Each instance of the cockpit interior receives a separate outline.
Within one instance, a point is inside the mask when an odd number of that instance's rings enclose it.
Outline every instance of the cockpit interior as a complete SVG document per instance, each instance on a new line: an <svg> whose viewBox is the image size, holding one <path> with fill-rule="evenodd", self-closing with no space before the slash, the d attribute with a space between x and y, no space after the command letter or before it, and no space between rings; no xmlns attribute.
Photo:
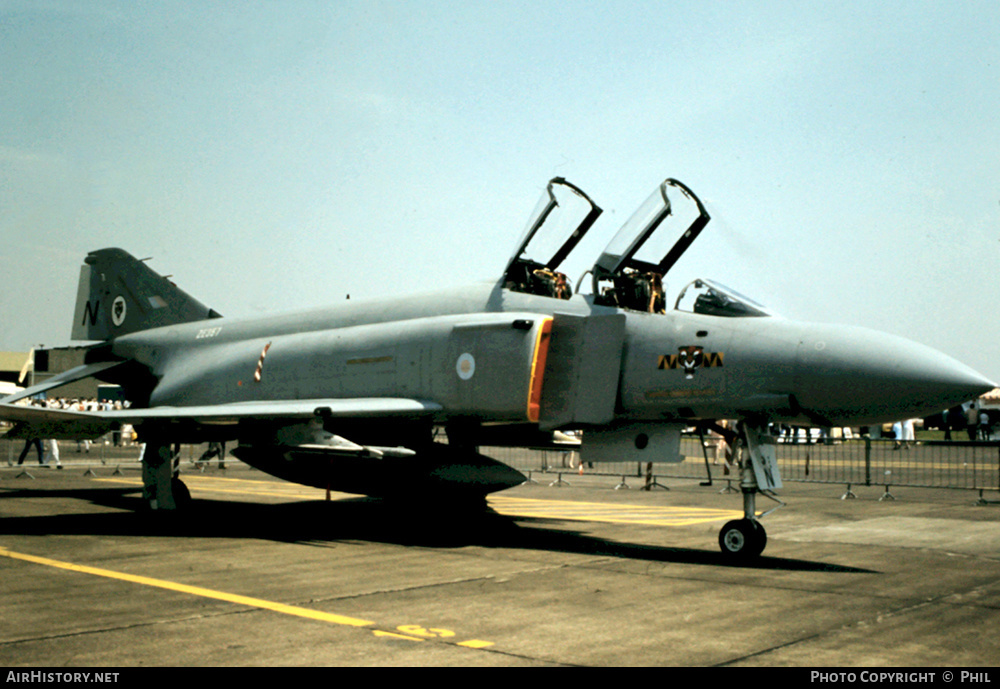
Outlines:
<svg viewBox="0 0 1000 689"><path fill-rule="evenodd" d="M595 304L655 314L666 313L666 299L663 278L709 222L710 218L703 204L689 188L675 179L666 179L619 230L590 270L592 299ZM581 189L559 177L551 180L530 218L518 247L505 272L504 287L512 291L559 299L571 299L574 291L568 276L558 269L603 212ZM699 278L684 288L675 303L676 310L722 317L760 317L773 315L767 308L714 281ZM673 233L667 228L676 228L679 222L682 231L680 237L671 244ZM684 202L678 207L671 203L671 196ZM585 281L582 277L576 287L579 292Z"/></svg>

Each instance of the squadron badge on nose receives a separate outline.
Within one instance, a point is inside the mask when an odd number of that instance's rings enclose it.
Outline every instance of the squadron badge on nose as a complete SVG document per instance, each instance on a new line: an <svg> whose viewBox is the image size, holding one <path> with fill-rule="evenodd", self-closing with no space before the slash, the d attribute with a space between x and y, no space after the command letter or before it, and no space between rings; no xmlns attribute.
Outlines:
<svg viewBox="0 0 1000 689"><path fill-rule="evenodd" d="M658 369L673 369L682 368L687 379L692 379L699 367L723 367L724 354L720 352L705 352L702 346L683 346L678 349L678 354L658 356Z"/></svg>

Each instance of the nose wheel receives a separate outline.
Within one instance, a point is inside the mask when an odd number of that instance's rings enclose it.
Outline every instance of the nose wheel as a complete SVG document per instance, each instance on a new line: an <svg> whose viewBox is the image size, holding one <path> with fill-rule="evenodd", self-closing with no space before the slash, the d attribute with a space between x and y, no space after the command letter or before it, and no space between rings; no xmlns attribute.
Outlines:
<svg viewBox="0 0 1000 689"><path fill-rule="evenodd" d="M758 521L745 518L728 522L719 533L719 542L722 552L735 558L744 559L754 558L760 555L766 546L767 540L766 532L762 524Z"/></svg>
<svg viewBox="0 0 1000 689"><path fill-rule="evenodd" d="M779 507L785 505L770 492L781 486L773 442L761 428L752 428L741 422L736 448L741 477L741 491L743 495L743 518L727 522L719 534L719 545L725 555L735 560L747 560L759 557L767 545L767 533L757 517L769 515L776 507L758 516L756 509L756 496L760 494L777 502Z"/></svg>

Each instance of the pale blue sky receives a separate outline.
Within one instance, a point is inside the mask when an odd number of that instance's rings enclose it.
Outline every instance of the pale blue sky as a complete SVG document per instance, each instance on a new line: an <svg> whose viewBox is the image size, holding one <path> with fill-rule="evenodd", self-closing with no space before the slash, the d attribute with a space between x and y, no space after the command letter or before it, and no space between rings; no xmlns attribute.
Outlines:
<svg viewBox="0 0 1000 689"><path fill-rule="evenodd" d="M670 299L694 277L715 277L790 317L861 325L897 333L947 352L996 380L1000 379L1000 319L996 318L1000 245L1000 3L985 2L234 2L0 1L0 350L67 344L79 266L86 251L115 245L131 252L225 315L247 315L464 283L498 276L547 180L560 174L585 190L606 210L568 269L574 280L660 180L676 176L705 199L714 221L667 278Z"/></svg>

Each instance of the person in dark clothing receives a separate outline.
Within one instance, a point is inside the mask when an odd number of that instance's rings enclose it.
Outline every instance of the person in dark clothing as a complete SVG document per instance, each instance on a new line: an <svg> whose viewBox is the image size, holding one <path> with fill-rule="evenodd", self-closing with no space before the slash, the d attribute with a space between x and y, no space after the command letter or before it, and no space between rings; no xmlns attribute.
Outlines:
<svg viewBox="0 0 1000 689"><path fill-rule="evenodd" d="M38 462L40 465L44 464L43 459L43 450L41 440L37 438L32 438L25 441L25 445L19 457L17 464L22 465L25 458L29 453L32 447L36 449L38 457Z"/></svg>

